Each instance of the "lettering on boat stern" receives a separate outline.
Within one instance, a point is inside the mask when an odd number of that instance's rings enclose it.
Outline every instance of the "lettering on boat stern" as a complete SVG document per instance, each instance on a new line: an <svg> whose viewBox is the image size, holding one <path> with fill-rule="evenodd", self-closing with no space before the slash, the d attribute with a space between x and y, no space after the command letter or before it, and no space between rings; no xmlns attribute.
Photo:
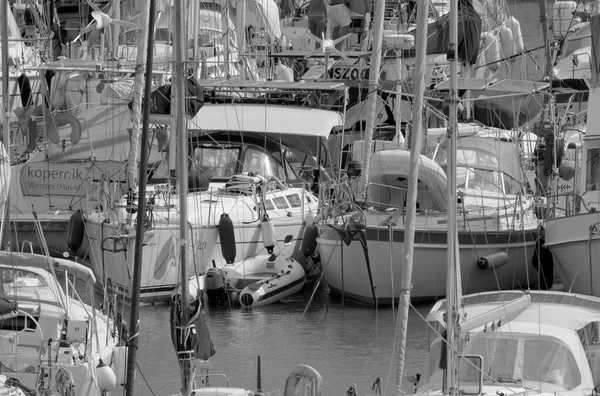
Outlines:
<svg viewBox="0 0 600 396"><path fill-rule="evenodd" d="M25 165L20 172L20 178L21 188L24 196L59 195L70 196L85 194L85 192L80 185L86 181L86 170L83 166L73 165L61 165L53 166L49 169L47 163Z"/></svg>

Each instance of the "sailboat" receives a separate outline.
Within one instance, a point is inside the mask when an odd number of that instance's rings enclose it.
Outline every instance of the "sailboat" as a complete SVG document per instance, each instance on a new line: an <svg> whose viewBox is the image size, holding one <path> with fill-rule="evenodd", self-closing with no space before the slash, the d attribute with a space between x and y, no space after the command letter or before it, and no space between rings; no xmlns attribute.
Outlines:
<svg viewBox="0 0 600 396"><path fill-rule="evenodd" d="M179 233L178 267L180 274L180 288L172 300L170 320L172 341L176 351L180 368L182 385L180 394L186 396L193 394L215 395L222 394L249 394L246 390L240 388L224 387L208 387L208 371L210 367L209 358L215 353L203 315L200 295L190 294L188 283L187 261L189 252L187 244L189 232L186 222L181 222ZM177 157L179 177L177 188L179 195L181 216L186 216L187 208L187 136L187 121L183 104L185 92L183 88L185 83L183 49L183 1L175 1L176 36L181 40L176 40L174 74L175 99L172 113L177 127ZM136 224L136 244L131 302L131 321L134 325L128 362L126 390L128 395L133 395L133 388L139 319L137 311L140 298L140 284L145 222L142 216L138 216ZM138 208L143 211L146 204L146 182L147 150L150 110L148 104L150 96L149 72L146 76L145 99L141 145ZM307 366L303 366L290 374L294 383L289 387L293 392L302 389L316 389L310 392L316 396L320 396L320 376ZM149 7L151 11L149 25L151 29L155 22L152 11L155 5L155 0L151 0ZM151 49L149 49L147 64L151 67Z"/></svg>
<svg viewBox="0 0 600 396"><path fill-rule="evenodd" d="M416 394L474 394L525 393L530 394L561 393L586 394L597 387L597 371L600 367L600 355L596 351L597 339L592 332L597 328L600 311L600 299L569 293L546 291L500 291L463 295L459 284L460 269L457 251L456 228L452 226L447 238L453 242L448 245L448 282L446 299L435 304L426 318L436 335L432 344L420 378L416 386ZM456 186L456 165L452 165L449 174L449 212L455 212ZM450 146L456 146L455 123L451 127ZM451 93L455 99L456 92L451 79ZM456 33L452 33L451 44L456 38Z"/></svg>
<svg viewBox="0 0 600 396"><path fill-rule="evenodd" d="M579 168L579 160L575 161L577 171L574 176L573 190L549 196L547 208L549 215L546 221L545 245L552 253L556 268L567 290L588 295L600 297L600 272L597 267L600 243L598 238L599 232L600 216L598 208L600 186L599 181L600 160L597 140L599 133L592 127L597 121L597 112L593 111L600 102L600 93L598 75L600 61L597 52L592 52L592 62L590 88L589 92L586 133L582 142L573 141L569 147L581 160L581 168ZM598 30L600 15L593 15L590 24L592 45L598 45ZM562 205L553 203L562 198Z"/></svg>
<svg viewBox="0 0 600 396"><path fill-rule="evenodd" d="M449 156L454 149L444 137L444 128L439 128L442 142L428 147L436 151L435 160L420 153L419 162L416 226L417 232L413 242L406 234L408 224L407 185L410 180L409 169L410 153L399 148L396 141L378 142L376 150L370 138L374 126L368 122L365 141L355 141L353 149L354 159L364 156L361 179L356 182L364 202L338 204L328 213L329 219L320 225L318 247L323 265L324 279L333 293L367 305L394 304L397 299L402 275L396 260L404 256L408 245L414 243L415 260L418 264L413 276L412 297L423 300L440 298L446 294L447 273L443 269L447 244L451 242L447 235L450 225L458 224L463 288L467 293L527 286L536 274L531 264L540 221L536 218L533 196L527 192L527 180L522 170L520 150L506 131L468 123L455 124L460 136L456 158L461 172L460 195L460 216L453 219L445 208L449 201L445 191L450 184L448 176L452 163ZM448 91L447 81L435 86ZM432 127L428 132L428 138L434 140ZM375 118L374 111L368 116L369 122Z"/></svg>

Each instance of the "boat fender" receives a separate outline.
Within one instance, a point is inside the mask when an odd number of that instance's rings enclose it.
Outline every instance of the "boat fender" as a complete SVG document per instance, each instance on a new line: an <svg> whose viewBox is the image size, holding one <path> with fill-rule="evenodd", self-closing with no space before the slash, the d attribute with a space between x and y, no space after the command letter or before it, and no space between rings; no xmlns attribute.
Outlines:
<svg viewBox="0 0 600 396"><path fill-rule="evenodd" d="M307 224L302 239L301 250L305 257L312 256L316 250L317 247L318 229L317 225L313 222Z"/></svg>
<svg viewBox="0 0 600 396"><path fill-rule="evenodd" d="M127 364L126 362L128 353L127 346L124 345L113 348L113 353L112 360L111 364L116 377L116 382L119 386L125 384L126 380Z"/></svg>
<svg viewBox="0 0 600 396"><path fill-rule="evenodd" d="M501 24L499 32L499 37L501 45L503 58L506 60L515 61L512 58L516 53L514 49L514 41L513 34L506 24Z"/></svg>
<svg viewBox="0 0 600 396"><path fill-rule="evenodd" d="M532 264L537 271L540 272L540 281L539 288L543 290L548 290L552 288L554 276L553 266L554 267L553 255L550 250L545 245L545 231L543 227L540 230L540 235L537 240L532 258Z"/></svg>
<svg viewBox="0 0 600 396"><path fill-rule="evenodd" d="M27 128L27 152L34 152L37 146L37 123L35 120L31 119L28 123Z"/></svg>
<svg viewBox="0 0 600 396"><path fill-rule="evenodd" d="M263 244L267 250L268 254L272 254L276 243L274 225L272 221L265 212L261 224L261 228L262 232Z"/></svg>
<svg viewBox="0 0 600 396"><path fill-rule="evenodd" d="M77 118L70 114L65 113L61 113L50 117L46 125L48 140L53 143L57 144L61 141L60 136L58 132L58 128L67 124L71 126L70 141L73 144L77 144L81 137L81 124Z"/></svg>
<svg viewBox="0 0 600 396"><path fill-rule="evenodd" d="M495 72L499 69L500 65L499 63L500 59L500 50L498 41L494 34L488 31L489 32L482 33L481 37L483 44L486 65L491 72Z"/></svg>
<svg viewBox="0 0 600 396"><path fill-rule="evenodd" d="M218 225L218 229L221 246L221 250L222 254L225 259L227 264L231 264L234 263L237 254L233 222L227 213L223 213L220 217Z"/></svg>
<svg viewBox="0 0 600 396"><path fill-rule="evenodd" d="M85 232L85 227L82 210L78 209L70 218L69 220L67 232L67 245L72 252L77 252L82 245Z"/></svg>
<svg viewBox="0 0 600 396"><path fill-rule="evenodd" d="M507 27L512 31L512 35L514 40L514 48L515 54L522 54L525 50L525 49L520 23L514 16L510 16L506 22Z"/></svg>
<svg viewBox="0 0 600 396"><path fill-rule="evenodd" d="M577 10L577 2L568 0L570 1L555 1L553 8L553 17L552 22L554 34L554 38L559 39L564 39L571 26L573 26L573 21L572 21L574 14Z"/></svg>
<svg viewBox="0 0 600 396"><path fill-rule="evenodd" d="M575 166L574 161L569 160L567 161L561 161L561 163L559 167L559 177L563 180L567 181L571 180L574 176L575 172Z"/></svg>
<svg viewBox="0 0 600 396"><path fill-rule="evenodd" d="M484 256L480 257L477 262L477 266L482 270L491 269L495 269L500 267L508 263L509 257L506 252L497 252Z"/></svg>
<svg viewBox="0 0 600 396"><path fill-rule="evenodd" d="M32 92L30 80L28 76L24 74L21 74L18 79L18 83L20 91L21 101L23 107L28 107L31 97L31 92Z"/></svg>
<svg viewBox="0 0 600 396"><path fill-rule="evenodd" d="M105 364L101 358L97 367L96 368L96 375L97 379L98 387L101 392L109 391L115 388L117 383L117 379L115 374L111 367Z"/></svg>

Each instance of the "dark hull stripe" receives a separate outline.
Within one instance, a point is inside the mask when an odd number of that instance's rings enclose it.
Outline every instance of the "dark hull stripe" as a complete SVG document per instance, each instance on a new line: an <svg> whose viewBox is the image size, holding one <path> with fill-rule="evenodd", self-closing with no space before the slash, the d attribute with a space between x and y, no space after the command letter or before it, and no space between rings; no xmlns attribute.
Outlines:
<svg viewBox="0 0 600 396"><path fill-rule="evenodd" d="M261 301L272 297L276 295L284 292L290 289L295 287L300 284L305 282L305 275L297 280L288 284L285 286L277 288L274 290L267 293L266 293L259 298L258 301Z"/></svg>
<svg viewBox="0 0 600 396"><path fill-rule="evenodd" d="M487 244L502 245L526 242L534 242L538 237L538 230L532 230L524 231L515 230L513 231L478 231L474 232L462 231L458 231L458 238L459 244L471 245L474 244ZM447 245L447 230L431 231L422 231L416 230L415 235L414 242L418 244L432 244ZM386 229L368 229L366 231L366 237L367 241L389 242L390 238L390 232ZM393 242L404 242L405 230L393 230Z"/></svg>

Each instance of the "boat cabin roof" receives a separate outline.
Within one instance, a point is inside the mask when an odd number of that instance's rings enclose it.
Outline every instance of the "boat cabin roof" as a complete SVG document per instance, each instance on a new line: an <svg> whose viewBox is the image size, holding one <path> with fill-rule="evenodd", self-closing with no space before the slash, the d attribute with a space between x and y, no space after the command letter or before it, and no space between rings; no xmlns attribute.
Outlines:
<svg viewBox="0 0 600 396"><path fill-rule="evenodd" d="M570 293L547 291L532 291L528 293L521 291L502 291L500 292L490 292L467 295L462 298L463 311L468 321L472 321L496 309L503 312L504 318L498 317L494 320L502 319L503 324L507 321L539 324L579 330L591 323L600 321L600 298ZM444 326L445 300L440 300L434 306L427 317L428 321L438 322ZM526 302L526 296L530 296L530 302ZM514 305L520 299L523 304ZM490 319L486 323L492 323L494 319ZM507 308L512 302L513 308Z"/></svg>
<svg viewBox="0 0 600 396"><path fill-rule="evenodd" d="M42 255L26 253L10 252L0 251L0 265L5 265L14 268L25 268L27 267L49 271L50 264L56 271L67 271L91 285L93 285L96 281L93 271L81 264L65 259L50 257Z"/></svg>

